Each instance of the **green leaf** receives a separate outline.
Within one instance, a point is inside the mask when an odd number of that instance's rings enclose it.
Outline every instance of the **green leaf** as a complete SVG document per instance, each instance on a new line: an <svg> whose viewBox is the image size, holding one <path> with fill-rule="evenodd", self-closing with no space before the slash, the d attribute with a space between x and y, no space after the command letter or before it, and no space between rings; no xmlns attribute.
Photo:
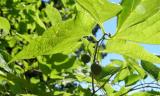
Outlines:
<svg viewBox="0 0 160 96"><path fill-rule="evenodd" d="M40 95L41 95L44 96L42 95L52 96L48 94L50 93L46 93L44 90L44 88L39 86L35 84L32 84L28 81L13 74L8 73L6 77L10 84L10 87L12 88L10 88L15 94L23 92L23 93L27 90L29 90L31 93L36 94L39 96Z"/></svg>
<svg viewBox="0 0 160 96"><path fill-rule="evenodd" d="M160 59L156 56L152 54L147 51L142 47L136 43L123 40L118 40L110 39L107 43L107 47L105 51L111 53L115 53L130 57L134 59L140 59L148 61L155 63L160 63Z"/></svg>
<svg viewBox="0 0 160 96"><path fill-rule="evenodd" d="M3 67L5 66L2 66L6 64L6 62L1 54L0 55L0 67L4 68Z"/></svg>
<svg viewBox="0 0 160 96"><path fill-rule="evenodd" d="M114 91L113 87L112 86L112 85L107 83L106 85L105 83L104 89L105 89L107 94L110 96L109 94L112 94Z"/></svg>
<svg viewBox="0 0 160 96"><path fill-rule="evenodd" d="M105 77L109 75L113 75L117 73L121 68L121 66L118 66L112 62L111 64L107 65L104 67L102 67L102 71L99 77L101 78Z"/></svg>
<svg viewBox="0 0 160 96"><path fill-rule="evenodd" d="M156 96L156 94L152 94L147 92L135 92L137 93L133 93L132 96Z"/></svg>
<svg viewBox="0 0 160 96"><path fill-rule="evenodd" d="M0 85L3 85L5 80L6 81L7 81L5 77L6 77L7 74L4 72L0 70Z"/></svg>
<svg viewBox="0 0 160 96"><path fill-rule="evenodd" d="M47 5L45 9L46 14L48 18L51 22L52 26L53 26L62 21L62 19L60 14L57 9L52 6L54 5Z"/></svg>
<svg viewBox="0 0 160 96"><path fill-rule="evenodd" d="M128 76L130 75L130 72L128 68L124 68L126 69L121 70L116 76L114 80L114 82L117 82L123 80Z"/></svg>
<svg viewBox="0 0 160 96"><path fill-rule="evenodd" d="M88 18L89 16L89 14L82 12L84 13L79 13L76 18L77 19L74 19L60 23L52 27L45 31L43 35L38 37L30 42L31 43L27 46L11 60L11 62L16 60L19 59L26 59L33 58L40 55L47 55L57 53L63 53L65 54L73 52L75 49L81 45L82 44L78 42L80 38L81 38L86 35L90 34L92 29L94 25L94 21L92 18Z"/></svg>
<svg viewBox="0 0 160 96"><path fill-rule="evenodd" d="M39 64L39 66L40 70L44 73L42 74L49 75L47 74L51 73L51 71L50 67L46 64Z"/></svg>
<svg viewBox="0 0 160 96"><path fill-rule="evenodd" d="M71 57L69 57L68 60L67 60L64 62L60 63L57 65L53 64L55 65L51 65L57 70L58 70L59 73L62 69L66 69L66 70L72 67L73 67L74 63L76 59L76 57L74 56Z"/></svg>
<svg viewBox="0 0 160 96"><path fill-rule="evenodd" d="M52 79L63 79L65 77L60 76L56 70L52 70L49 77Z"/></svg>
<svg viewBox="0 0 160 96"><path fill-rule="evenodd" d="M46 30L46 27L40 18L38 12L36 12L35 15L31 15L31 16L36 23L42 28L45 30ZM30 12L30 14L31 14L31 13ZM33 13L32 12L32 14L33 14Z"/></svg>
<svg viewBox="0 0 160 96"><path fill-rule="evenodd" d="M5 61L8 62L10 59L11 61L11 55L5 50L0 50L0 54L2 54Z"/></svg>
<svg viewBox="0 0 160 96"><path fill-rule="evenodd" d="M75 2L74 0L62 0L62 2L64 6L64 7L71 8L74 6Z"/></svg>
<svg viewBox="0 0 160 96"><path fill-rule="evenodd" d="M120 15L119 14L118 21L118 31L114 37L114 38L126 40L129 40L137 42L152 44L160 44L160 40L159 38L160 34L159 29L160 31L159 25L160 27L160 14L159 10L160 2L159 0L153 0L152 2L149 0L123 0L122 4L124 8ZM136 40L135 38L136 36ZM153 6L150 6L151 5Z"/></svg>
<svg viewBox="0 0 160 96"><path fill-rule="evenodd" d="M160 68L149 62L145 61L143 61L142 59L141 64L145 71L146 71L151 75L157 80L158 80L158 76L160 71Z"/></svg>
<svg viewBox="0 0 160 96"><path fill-rule="evenodd" d="M112 95L110 96L125 96L127 95L123 95L126 93L131 89L126 87L122 86L124 87L121 87L121 89L119 91Z"/></svg>
<svg viewBox="0 0 160 96"><path fill-rule="evenodd" d="M97 23L101 24L105 21L109 19L114 16L116 16L119 11L120 13L121 8L122 9L120 5L115 4L108 2L110 1L104 0L77 0L78 4L81 6L90 13L92 17L96 20Z"/></svg>
<svg viewBox="0 0 160 96"><path fill-rule="evenodd" d="M134 22L130 22L128 21L130 23L125 23L127 22L128 18L131 14L137 5L140 1L141 0L122 0L121 6L123 7L122 11L121 12L118 16L118 30L122 29L124 27L129 25L126 24L130 24ZM138 17L137 19L139 19Z"/></svg>
<svg viewBox="0 0 160 96"><path fill-rule="evenodd" d="M35 77L32 77L30 80L30 81L32 84L36 84L40 82L40 79Z"/></svg>
<svg viewBox="0 0 160 96"><path fill-rule="evenodd" d="M1 52L3 53L0 53L0 68L2 68L1 71L2 69L5 70L7 72L11 72L11 69L10 69L8 64L7 63L6 59L9 59L4 57L8 55L9 54L4 53L6 52L0 51Z"/></svg>
<svg viewBox="0 0 160 96"><path fill-rule="evenodd" d="M138 72L139 76L143 79L146 75L145 70L142 68L140 66L138 62L139 61L134 60L136 59L130 58L125 56L125 59L128 64L128 66L132 68L134 70Z"/></svg>
<svg viewBox="0 0 160 96"><path fill-rule="evenodd" d="M107 66L103 68L103 71L106 76L109 75L115 74L120 68L118 67L111 66Z"/></svg>
<svg viewBox="0 0 160 96"><path fill-rule="evenodd" d="M2 37L8 34L10 29L10 25L9 21L5 18L4 17L0 17L0 29L4 30L1 32L4 32L0 34L0 37Z"/></svg>
<svg viewBox="0 0 160 96"><path fill-rule="evenodd" d="M48 58L48 62L53 63L56 65L60 65L64 63L69 59L68 56L60 53L56 53L58 54L53 54L50 58L49 60Z"/></svg>
<svg viewBox="0 0 160 96"><path fill-rule="evenodd" d="M130 74L132 75L127 76L127 78L125 78L126 87L127 86L129 86L135 84L140 78L140 76L135 74Z"/></svg>
<svg viewBox="0 0 160 96"><path fill-rule="evenodd" d="M160 95L160 92L155 90L150 90L152 91L146 91L149 93L156 95Z"/></svg>
<svg viewBox="0 0 160 96"><path fill-rule="evenodd" d="M37 96L39 95L29 94L20 94L20 96Z"/></svg>

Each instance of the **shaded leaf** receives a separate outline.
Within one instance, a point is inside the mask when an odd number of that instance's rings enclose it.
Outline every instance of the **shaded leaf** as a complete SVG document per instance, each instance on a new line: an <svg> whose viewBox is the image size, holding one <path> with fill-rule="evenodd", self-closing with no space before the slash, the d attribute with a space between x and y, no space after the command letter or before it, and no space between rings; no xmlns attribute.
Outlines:
<svg viewBox="0 0 160 96"><path fill-rule="evenodd" d="M160 68L156 66L152 63L145 61L144 62L142 59L141 64L145 71L146 71L151 75L152 75L157 81L158 77L160 71Z"/></svg>
<svg viewBox="0 0 160 96"><path fill-rule="evenodd" d="M105 77L109 75L113 75L117 73L120 69L122 67L118 66L114 66L112 63L104 67L102 67L102 71L99 77L101 78Z"/></svg>
<svg viewBox="0 0 160 96"><path fill-rule="evenodd" d="M56 53L58 54L53 54L49 60L49 62L59 62L60 63L64 61L68 58L68 56L60 53Z"/></svg>
<svg viewBox="0 0 160 96"><path fill-rule="evenodd" d="M128 86L135 84L140 78L140 76L135 74L130 74L132 75L127 76L127 78L125 78L125 85Z"/></svg>
<svg viewBox="0 0 160 96"><path fill-rule="evenodd" d="M44 74L48 75L51 71L50 67L48 66L46 65L48 64L39 64L40 69Z"/></svg>
<svg viewBox="0 0 160 96"><path fill-rule="evenodd" d="M44 95L49 96L52 94L44 92L45 89L42 87L39 88L39 86L35 84L32 84L26 80L22 78L18 77L15 75L8 73L6 77L7 79L11 84L10 86L12 90L15 94L23 92L27 91L26 90L26 89L30 91L31 93L39 95Z"/></svg>
<svg viewBox="0 0 160 96"><path fill-rule="evenodd" d="M145 70L141 67L140 66L138 62L137 60L136 62L136 60L125 56L125 59L128 64L128 66L132 68L133 70L137 71L139 75L141 78L142 80L146 75Z"/></svg>
<svg viewBox="0 0 160 96"><path fill-rule="evenodd" d="M77 57L73 56L69 58L68 59L67 61L62 63L62 64L56 66L54 66L58 68L56 68L57 70L68 69L73 66L74 62L75 62L76 58Z"/></svg>
<svg viewBox="0 0 160 96"><path fill-rule="evenodd" d="M9 56L6 52L0 51L1 52L3 53L0 53L0 67L1 71L2 69L6 71L7 72L11 72L12 69L9 68L9 65L8 65L6 60L10 57Z"/></svg>

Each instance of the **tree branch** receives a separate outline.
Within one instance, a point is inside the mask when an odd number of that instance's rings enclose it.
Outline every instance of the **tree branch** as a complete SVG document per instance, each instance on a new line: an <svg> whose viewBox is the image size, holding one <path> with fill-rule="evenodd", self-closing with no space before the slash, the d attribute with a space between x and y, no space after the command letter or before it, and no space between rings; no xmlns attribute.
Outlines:
<svg viewBox="0 0 160 96"><path fill-rule="evenodd" d="M91 96L93 96L95 94L94 81L94 77L92 73L92 91L93 91Z"/></svg>
<svg viewBox="0 0 160 96"><path fill-rule="evenodd" d="M95 93L104 87L105 85L108 81L113 75L112 75L103 83L104 84L100 86L95 92Z"/></svg>
<svg viewBox="0 0 160 96"><path fill-rule="evenodd" d="M107 34L103 34L103 35L100 40L99 40L96 42L94 54L93 63L94 63L98 62L96 61L97 57L97 53L99 48L99 43L105 39L105 35ZM91 96L95 96L93 95L98 91L95 91L94 84L94 77L93 73L91 73L92 75L92 90L93 92Z"/></svg>

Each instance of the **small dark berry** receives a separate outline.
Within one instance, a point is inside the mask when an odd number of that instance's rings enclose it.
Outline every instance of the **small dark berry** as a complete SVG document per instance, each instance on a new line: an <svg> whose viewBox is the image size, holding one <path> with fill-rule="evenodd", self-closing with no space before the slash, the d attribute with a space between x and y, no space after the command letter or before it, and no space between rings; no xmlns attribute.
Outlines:
<svg viewBox="0 0 160 96"><path fill-rule="evenodd" d="M102 67L98 64L95 63L91 65L91 70L92 74L97 76L98 75L101 73L102 69Z"/></svg>
<svg viewBox="0 0 160 96"><path fill-rule="evenodd" d="M90 56L87 54L83 54L81 57L82 62L84 63L88 63L90 60Z"/></svg>

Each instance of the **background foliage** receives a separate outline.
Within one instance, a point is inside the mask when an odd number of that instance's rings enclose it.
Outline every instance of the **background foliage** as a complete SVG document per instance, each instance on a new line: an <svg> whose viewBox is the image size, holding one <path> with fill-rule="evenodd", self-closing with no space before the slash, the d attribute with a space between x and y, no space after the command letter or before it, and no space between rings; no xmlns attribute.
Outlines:
<svg viewBox="0 0 160 96"><path fill-rule="evenodd" d="M159 30L160 20L160 14L159 10L160 2L159 0L122 0L120 5L112 3L106 0L28 0L0 0L0 95L3 96L75 96L92 96L100 94L107 96L123 96L127 95L138 96L151 96L160 95L160 84L158 83L160 79L160 68L157 66L160 62L160 58L144 49L140 44L142 43L151 44L160 44L159 36L160 36ZM116 16L118 17L118 25L116 34L112 36L108 33L104 31L103 24L106 21ZM125 60L112 59L110 64L106 64L106 66L102 66L100 63L103 58L110 53L115 53L123 56ZM148 77L154 78L154 82L148 83L143 83L139 85L137 83L147 78ZM96 35L98 29L102 29L103 35L101 39L97 40ZM122 82L124 83L120 90L116 90L114 86ZM139 90L139 89L149 88L152 90ZM87 84L87 88L83 86Z"/></svg>

